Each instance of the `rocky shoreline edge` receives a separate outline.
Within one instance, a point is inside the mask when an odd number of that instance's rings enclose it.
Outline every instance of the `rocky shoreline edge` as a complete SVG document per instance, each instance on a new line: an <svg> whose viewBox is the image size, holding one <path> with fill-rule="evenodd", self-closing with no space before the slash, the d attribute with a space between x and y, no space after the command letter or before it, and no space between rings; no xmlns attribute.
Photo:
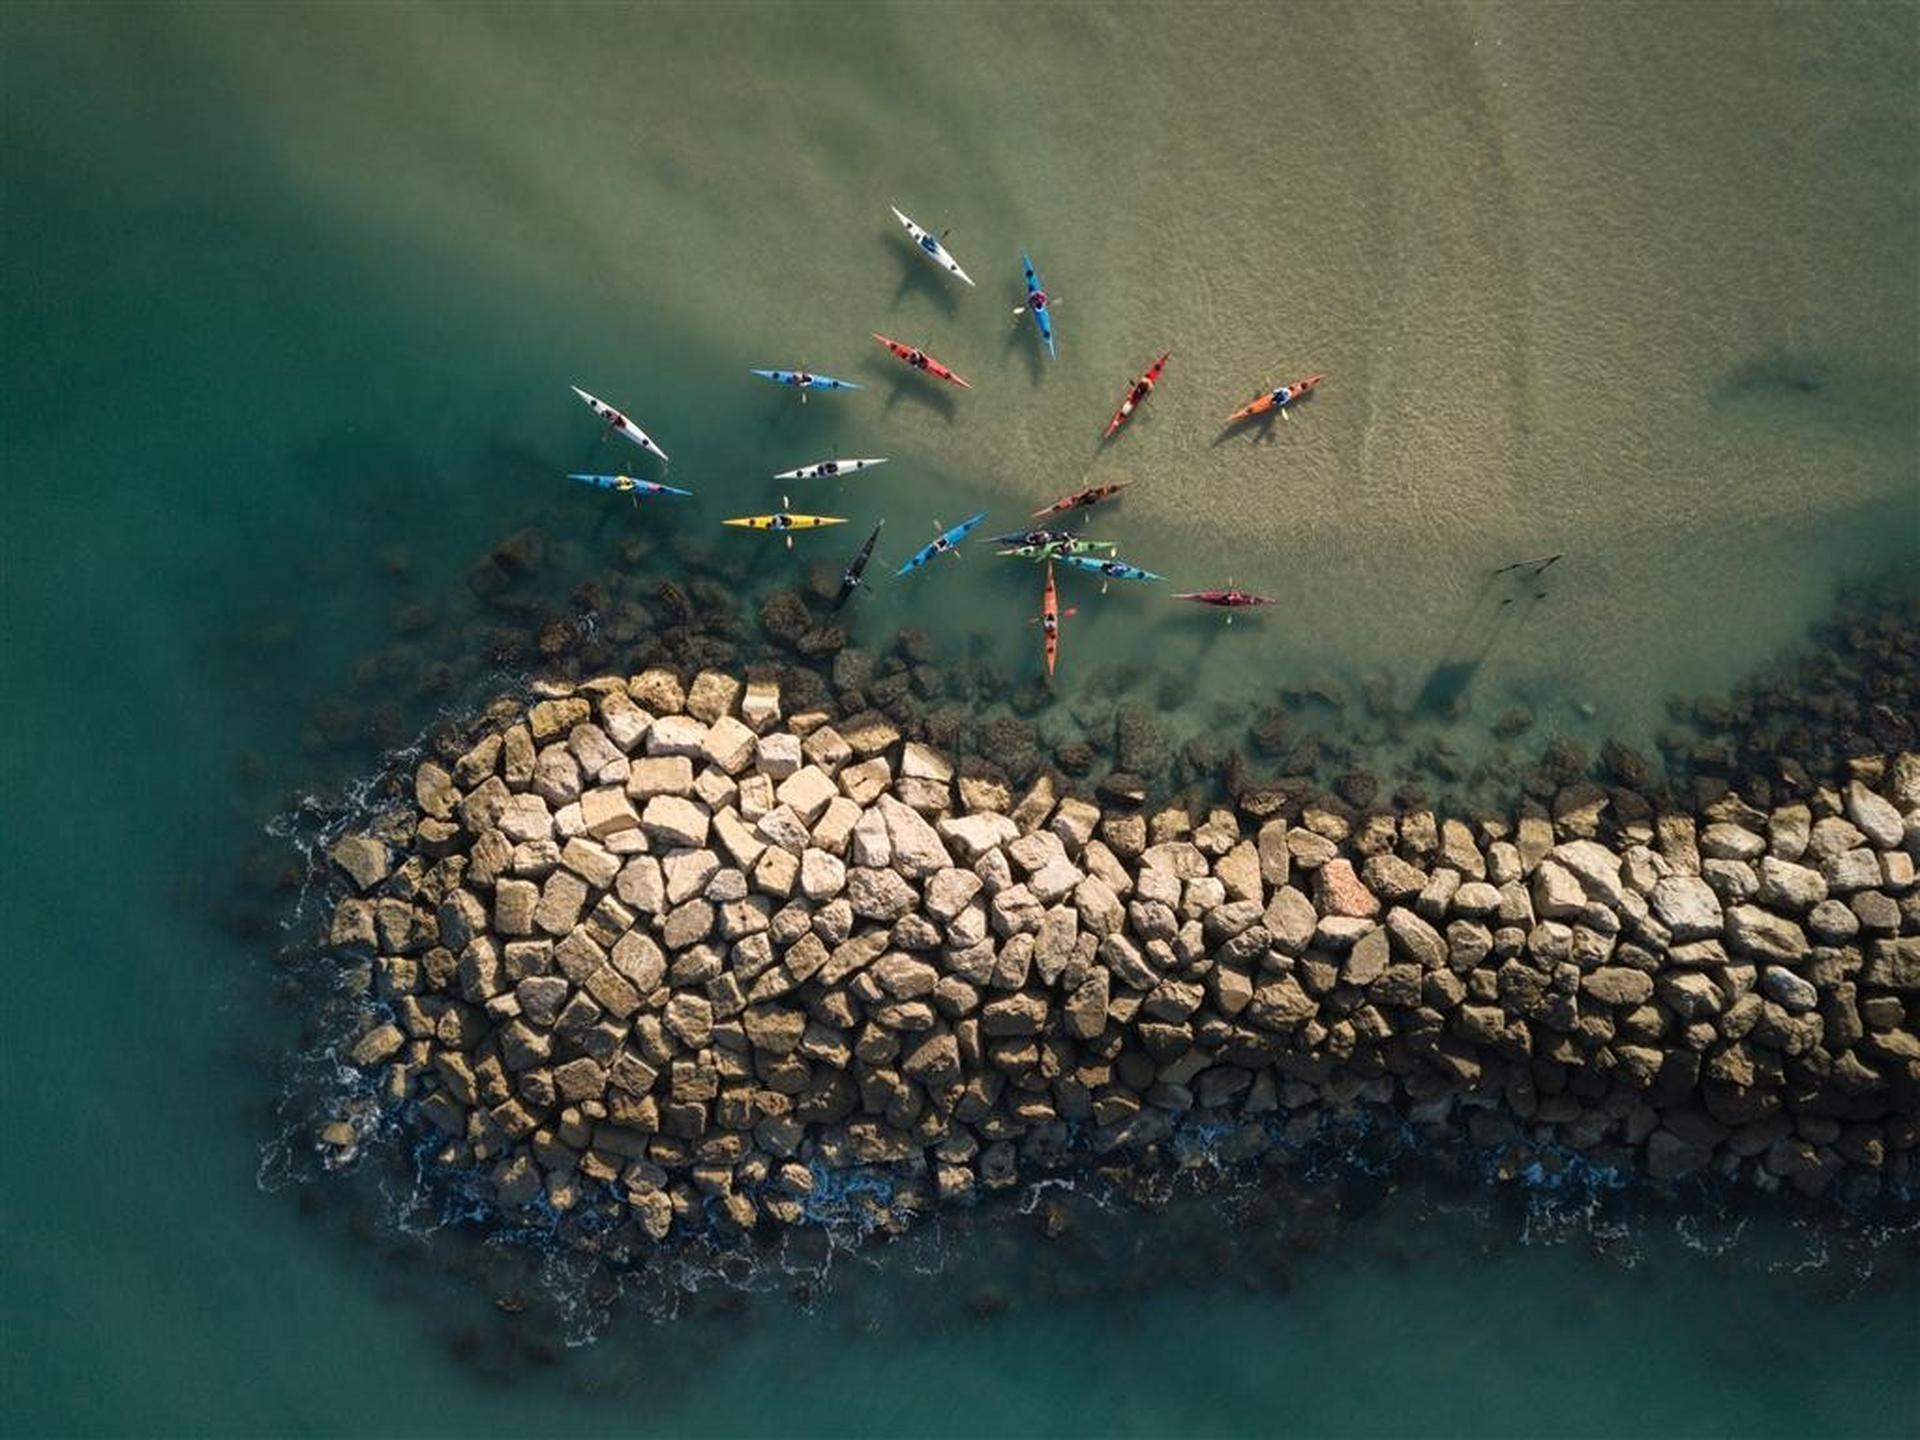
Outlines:
<svg viewBox="0 0 1920 1440"><path fill-rule="evenodd" d="M1150 1156L1181 1127L1204 1124L1233 1161L1372 1105L1494 1145L1518 1139L1666 1181L1698 1175L1819 1196L1843 1175L1854 1192L1907 1193L1920 1133L1920 755L1854 756L1848 781L1764 808L1711 786L1683 813L1582 781L1506 816L1451 817L1423 807L1361 809L1303 783L1248 787L1202 813L1094 803L1042 776L1023 789L903 736L883 714L784 713L777 682L658 670L534 685L531 698L506 698L412 775L410 796L328 849L338 888L322 942L354 1004L343 1054L368 1082L318 1126L322 1152L348 1158L380 1115L399 1113L438 1168L480 1177L500 1213L617 1211L647 1235L800 1223L825 1176L873 1165L896 1172L907 1209L964 1201L1091 1157Z"/></svg>

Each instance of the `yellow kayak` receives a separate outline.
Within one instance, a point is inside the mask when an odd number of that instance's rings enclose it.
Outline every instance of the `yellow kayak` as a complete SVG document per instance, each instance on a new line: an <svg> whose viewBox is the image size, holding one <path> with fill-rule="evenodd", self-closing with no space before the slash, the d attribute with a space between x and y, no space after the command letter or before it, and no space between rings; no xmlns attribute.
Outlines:
<svg viewBox="0 0 1920 1440"><path fill-rule="evenodd" d="M816 528L844 523L846 518L794 513L783 510L775 513L725 519L722 523L728 526L785 533L789 548L792 544L791 531Z"/></svg>

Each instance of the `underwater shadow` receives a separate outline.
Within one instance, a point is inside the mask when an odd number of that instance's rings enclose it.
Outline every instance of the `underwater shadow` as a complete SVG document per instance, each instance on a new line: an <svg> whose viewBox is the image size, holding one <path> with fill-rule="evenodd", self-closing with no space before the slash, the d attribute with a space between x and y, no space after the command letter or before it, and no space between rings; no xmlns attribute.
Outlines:
<svg viewBox="0 0 1920 1440"><path fill-rule="evenodd" d="M903 373L895 366L888 366L871 359L864 368L866 374L884 377L889 383L882 413L890 413L904 397L936 412L951 425L957 420L956 398L944 381L937 382L940 389L924 382L910 370Z"/></svg>
<svg viewBox="0 0 1920 1440"><path fill-rule="evenodd" d="M1548 594L1542 576L1563 557L1557 554L1501 568L1486 577L1438 662L1426 677L1412 704L1410 713L1452 719L1460 716L1473 685L1486 661L1505 642L1519 635Z"/></svg>
<svg viewBox="0 0 1920 1440"><path fill-rule="evenodd" d="M936 301L949 319L957 313L957 298L951 286L962 282L947 280L945 272L937 269L910 241L903 250L898 233L883 233L883 243L889 254L896 257L901 267L901 275L889 308L898 311L909 296L917 292Z"/></svg>
<svg viewBox="0 0 1920 1440"><path fill-rule="evenodd" d="M1030 313L1011 314L1015 307L1010 306L1006 341L1003 352L1025 343L1030 387L1038 388L1052 357L1047 356L1045 344ZM1023 287L1018 293L1018 298L1024 307L1025 292Z"/></svg>

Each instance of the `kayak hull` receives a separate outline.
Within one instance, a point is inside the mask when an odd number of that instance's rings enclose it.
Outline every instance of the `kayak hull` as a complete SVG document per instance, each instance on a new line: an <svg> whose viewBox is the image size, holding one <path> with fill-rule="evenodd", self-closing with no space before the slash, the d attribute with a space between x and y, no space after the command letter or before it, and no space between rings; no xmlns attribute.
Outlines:
<svg viewBox="0 0 1920 1440"><path fill-rule="evenodd" d="M1026 307L1033 316L1050 358L1057 358L1048 300L1029 255L1023 252L1022 261L1027 297Z"/></svg>
<svg viewBox="0 0 1920 1440"><path fill-rule="evenodd" d="M1316 374L1258 397L1230 415L1225 423L1231 425L1276 410L1282 409L1309 394L1326 378L1324 374Z"/></svg>
<svg viewBox="0 0 1920 1440"><path fill-rule="evenodd" d="M871 332L874 339L894 355L912 368L919 369L964 389L972 389L971 383L957 374L952 368L938 361L923 351L875 332Z"/></svg>
<svg viewBox="0 0 1920 1440"><path fill-rule="evenodd" d="M856 473L888 463L888 457L869 457L863 458L821 462L774 474L773 479L780 480L795 480L821 478L832 478Z"/></svg>
<svg viewBox="0 0 1920 1440"><path fill-rule="evenodd" d="M985 520L987 512L980 512L949 528L938 537L915 553L896 573L896 578L905 576L923 567L939 555L945 553L957 553L958 544L975 528Z"/></svg>
<svg viewBox="0 0 1920 1440"><path fill-rule="evenodd" d="M567 478L582 483L618 492L640 496L657 496L661 495L690 496L693 492L683 488L623 475L609 475L570 473Z"/></svg>
<svg viewBox="0 0 1920 1440"><path fill-rule="evenodd" d="M774 383L796 388L818 391L855 390L862 388L859 384L834 377L790 370L770 369L752 369L750 373Z"/></svg>
<svg viewBox="0 0 1920 1440"><path fill-rule="evenodd" d="M1104 580L1161 581L1164 577L1139 567L1120 561L1085 555L1059 555L1060 562L1100 576Z"/></svg>
<svg viewBox="0 0 1920 1440"><path fill-rule="evenodd" d="M727 526L760 530L788 531L809 529L846 523L845 517L834 517L805 514L791 514L783 513L729 518L721 522Z"/></svg>
<svg viewBox="0 0 1920 1440"><path fill-rule="evenodd" d="M1063 498L1048 506L1034 512L1030 518L1040 518L1050 515L1066 513L1076 509L1089 507L1120 493L1131 481L1118 481L1090 487Z"/></svg>
<svg viewBox="0 0 1920 1440"><path fill-rule="evenodd" d="M907 232L918 250L941 268L972 287L974 283L964 270L939 240L895 206L889 206L896 219Z"/></svg>
<svg viewBox="0 0 1920 1440"><path fill-rule="evenodd" d="M1103 440L1111 438L1132 416L1151 393L1158 381L1170 357L1170 351L1162 354L1145 373L1130 386L1127 395L1111 419L1103 435Z"/></svg>
<svg viewBox="0 0 1920 1440"><path fill-rule="evenodd" d="M576 386L569 386L599 419L665 464L669 463L669 456L644 430L619 410Z"/></svg>

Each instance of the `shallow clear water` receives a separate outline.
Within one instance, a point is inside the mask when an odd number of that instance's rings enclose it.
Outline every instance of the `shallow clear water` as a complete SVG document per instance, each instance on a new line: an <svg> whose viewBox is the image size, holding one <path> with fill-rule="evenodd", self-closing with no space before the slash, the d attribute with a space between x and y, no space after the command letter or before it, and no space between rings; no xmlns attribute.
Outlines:
<svg viewBox="0 0 1920 1440"><path fill-rule="evenodd" d="M880 564L976 507L1005 521L1092 480L1135 482L1091 527L1182 587L1238 581L1286 603L1231 630L1156 596L1073 586L1060 691L1083 709L1113 692L1167 706L1177 736L1288 686L1386 679L1405 704L1439 661L1488 650L1453 744L1484 751L1489 717L1524 701L1550 730L1646 736L1668 691L1720 687L1798 638L1836 586L1915 554L1916 55L1912 7L1050 8L261 9L10 6L2 13L5 795L8 1412L15 1430L1044 1429L1395 1431L1896 1430L1915 1413L1899 1367L1910 1277L1852 1298L1664 1245L1630 1271L1565 1246L1465 1258L1480 1232L1387 1212L1370 1238L1340 1239L1280 1294L1185 1278L1129 1300L1036 1298L980 1323L888 1252L816 1314L782 1302L614 1334L593 1355L492 1383L449 1356L446 1335L494 1315L481 1287L397 1273L384 1243L340 1239L325 1189L261 1195L254 1178L293 1022L263 1001L285 901L236 878L288 795L368 767L373 747L302 748L321 703L350 692L355 661L392 643L393 606L423 600L443 617L414 658L474 644L460 577L502 535L537 522L566 585L642 526L666 535L636 585L697 562L750 588L790 583L888 516ZM981 553L868 596L851 623L870 642L911 623L1033 674L1036 575ZM555 477L608 458L569 381L628 406L668 447L697 501L639 513ZM786 553L713 523L778 500L770 474L838 446L894 464L806 498L852 522ZM1262 387L1322 369L1332 378L1291 423L1217 442L1217 420ZM1569 556L1525 623L1486 620L1492 566L1557 549ZM1061 359L1049 365L1009 315L1026 246L1059 300ZM980 288L960 292L909 251L886 202L943 225ZM976 382L966 395L930 392L867 339L874 328L921 341ZM800 407L742 372L796 362L868 385ZM1114 446L1094 444L1128 377L1170 345L1168 379Z"/></svg>

